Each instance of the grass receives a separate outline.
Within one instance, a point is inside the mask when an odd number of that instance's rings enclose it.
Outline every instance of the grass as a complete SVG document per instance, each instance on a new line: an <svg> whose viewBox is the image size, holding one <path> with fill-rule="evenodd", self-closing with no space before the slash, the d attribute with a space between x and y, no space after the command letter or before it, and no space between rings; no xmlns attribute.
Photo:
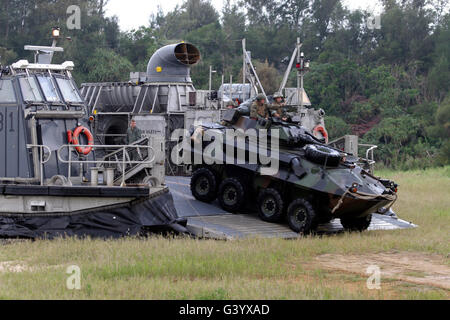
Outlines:
<svg viewBox="0 0 450 320"><path fill-rule="evenodd" d="M399 199L394 208L401 218L418 224L420 228L407 230L365 232L322 237L309 237L298 240L264 239L251 239L232 242L154 237L146 239L123 239L114 241L63 239L52 241L18 242L0 247L0 299L449 299L449 290L427 285L416 284L396 279L382 279L382 290L368 290L366 286L367 277L363 271L359 274L336 270L331 271L319 264L316 258L324 254L357 255L379 253L420 253L440 259L443 265L449 266L450 220L450 167L422 171L398 172L383 171L377 174L397 180L400 185ZM66 268L71 265L77 265L82 269L81 290L67 290L66 285ZM419 271L406 271L409 276L425 276Z"/></svg>

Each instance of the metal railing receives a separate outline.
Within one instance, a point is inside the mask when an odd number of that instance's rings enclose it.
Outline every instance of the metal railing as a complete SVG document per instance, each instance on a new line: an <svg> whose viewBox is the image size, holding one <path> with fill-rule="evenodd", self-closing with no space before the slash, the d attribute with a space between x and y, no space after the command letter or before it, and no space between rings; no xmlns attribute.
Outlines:
<svg viewBox="0 0 450 320"><path fill-rule="evenodd" d="M120 167L122 174L122 185L125 184L127 170L127 165L144 165L149 166L153 164L155 160L155 152L151 146L135 145L63 145L57 150L58 160L62 163L68 164L68 178L71 179L71 172L73 164L78 164L81 166L85 164L93 164L97 166L116 165ZM101 160L77 159L75 160L71 157L78 147L84 148L91 147L94 149L117 149L116 153L122 153L121 159L111 160L105 160L105 158L109 157L111 154ZM143 149L147 150L148 154L146 161L141 160L135 161L130 156L128 149L136 149L137 153L139 149ZM69 159L63 159L62 154L64 149L67 149ZM83 171L81 170L81 175Z"/></svg>
<svg viewBox="0 0 450 320"><path fill-rule="evenodd" d="M40 182L41 186L45 185L44 184L44 165L49 162L50 158L51 160L52 153L51 149L48 146L44 145L37 145L29 144L28 143L27 148L31 149L32 148L37 148L39 152L39 175L38 179ZM44 150L48 151L48 156L46 159Z"/></svg>
<svg viewBox="0 0 450 320"><path fill-rule="evenodd" d="M366 147L368 148L366 152L366 159L371 161L375 162L374 159L374 150L375 150L379 147L375 145L365 144L359 144L360 147Z"/></svg>
<svg viewBox="0 0 450 320"><path fill-rule="evenodd" d="M372 175L374 172L374 167L376 163L375 159L374 158L374 152L378 147L379 146L368 144L360 144L357 146L361 147L365 147L369 149L366 150L366 155L365 159L364 159L368 166L369 166L369 170Z"/></svg>
<svg viewBox="0 0 450 320"><path fill-rule="evenodd" d="M359 157L361 164L368 167L368 170L373 173L376 162L374 158L374 151L379 147L371 144L362 144L358 142L358 138L355 136L348 135L329 142L329 145L333 146L333 147L341 149L348 153L354 154L354 155ZM361 148L368 148L365 152L365 158L359 156ZM346 150L350 148L352 150Z"/></svg>

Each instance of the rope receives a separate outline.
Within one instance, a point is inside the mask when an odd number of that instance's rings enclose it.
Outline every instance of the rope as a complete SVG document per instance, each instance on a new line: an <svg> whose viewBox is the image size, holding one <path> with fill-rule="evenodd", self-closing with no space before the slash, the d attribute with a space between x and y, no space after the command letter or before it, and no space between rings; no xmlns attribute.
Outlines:
<svg viewBox="0 0 450 320"><path fill-rule="evenodd" d="M350 193L350 192L348 189L342 196L338 202L338 204L333 208L332 213L333 214L340 208L343 203L343 201L346 195Z"/></svg>

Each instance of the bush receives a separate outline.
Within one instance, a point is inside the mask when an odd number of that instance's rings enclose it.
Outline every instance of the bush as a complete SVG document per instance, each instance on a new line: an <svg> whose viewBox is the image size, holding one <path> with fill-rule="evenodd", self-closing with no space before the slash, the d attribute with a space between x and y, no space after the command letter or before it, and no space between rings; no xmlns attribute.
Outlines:
<svg viewBox="0 0 450 320"><path fill-rule="evenodd" d="M438 153L436 161L436 165L444 166L450 164L450 139L448 139L444 141Z"/></svg>
<svg viewBox="0 0 450 320"><path fill-rule="evenodd" d="M326 127L330 137L330 140L336 139L344 136L348 134L351 134L351 129L349 125L342 119L338 117L333 116L330 116L326 117Z"/></svg>
<svg viewBox="0 0 450 320"><path fill-rule="evenodd" d="M385 165L395 167L409 156L416 156L412 147L422 136L420 125L417 120L410 116L403 116L396 118L387 118L382 120L379 125L370 130L363 138L364 141L371 144L379 145L379 149L376 154L379 161L381 160Z"/></svg>

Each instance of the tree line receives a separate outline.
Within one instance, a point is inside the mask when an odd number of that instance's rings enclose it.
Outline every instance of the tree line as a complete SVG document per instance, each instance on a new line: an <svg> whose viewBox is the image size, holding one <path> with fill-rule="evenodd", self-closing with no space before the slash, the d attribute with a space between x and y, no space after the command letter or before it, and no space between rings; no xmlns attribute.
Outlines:
<svg viewBox="0 0 450 320"><path fill-rule="evenodd" d="M22 50L25 44L49 44L51 27L59 26L64 37L59 43L65 48L65 53L56 57L59 61L72 59L76 65L75 77L78 82L127 81L130 71L145 71L149 58L161 46L183 40L195 44L202 51L202 60L192 71L195 86L201 90L208 87L210 65L227 79L232 75L234 79L241 79L242 59L241 39L245 38L266 91L272 93L276 90L287 67L287 61L295 46L297 37L301 38L304 53L311 61L311 70L305 78L306 89L315 108L323 108L327 113L327 126L333 138L348 134L358 134L364 142L380 145L376 158L389 167L407 169L449 164L450 155L450 66L450 20L448 0L383 0L379 23L373 23L373 13L362 10L349 11L340 0L225 0L220 12L215 9L208 0L186 0L166 14L160 9L149 13L149 23L135 30L124 32L119 29L117 17L105 17L106 0L0 0L0 54L3 65L24 57L32 58L31 54ZM81 29L69 30L66 25L68 6L77 4L81 10ZM213 86L217 89L221 82L219 75L213 77ZM289 78L288 86L295 86L295 70Z"/></svg>

